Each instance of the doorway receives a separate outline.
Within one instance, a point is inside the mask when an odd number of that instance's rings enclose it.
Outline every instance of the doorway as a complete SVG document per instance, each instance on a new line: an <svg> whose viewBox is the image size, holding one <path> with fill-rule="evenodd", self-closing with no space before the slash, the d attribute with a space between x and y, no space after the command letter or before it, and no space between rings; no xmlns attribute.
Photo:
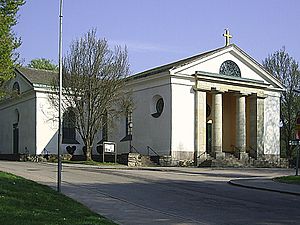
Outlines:
<svg viewBox="0 0 300 225"><path fill-rule="evenodd" d="M19 152L19 132L18 123L14 123L16 124L13 124L13 154L18 154Z"/></svg>
<svg viewBox="0 0 300 225"><path fill-rule="evenodd" d="M207 154L211 154L212 152L212 124L209 120L209 122L207 122L206 129L206 152Z"/></svg>

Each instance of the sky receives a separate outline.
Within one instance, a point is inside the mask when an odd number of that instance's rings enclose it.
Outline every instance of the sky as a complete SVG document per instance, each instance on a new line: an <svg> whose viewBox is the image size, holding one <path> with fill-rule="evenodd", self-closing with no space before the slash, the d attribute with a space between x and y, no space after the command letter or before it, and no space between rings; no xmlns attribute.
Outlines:
<svg viewBox="0 0 300 225"><path fill-rule="evenodd" d="M300 0L294 0L152 0L63 0L63 55L67 52L72 41L81 37L91 29L96 28L98 37L107 39L111 47L116 45L127 46L131 73L139 72L197 54L224 46L225 41L223 35L225 27L229 29L233 37L231 41L260 63L269 55L285 46L286 51L300 63ZM18 22L13 31L21 38L23 43L18 50L25 66L34 58L47 58L57 64L58 60L59 4L59 0L27 0L26 4L20 8Z"/></svg>

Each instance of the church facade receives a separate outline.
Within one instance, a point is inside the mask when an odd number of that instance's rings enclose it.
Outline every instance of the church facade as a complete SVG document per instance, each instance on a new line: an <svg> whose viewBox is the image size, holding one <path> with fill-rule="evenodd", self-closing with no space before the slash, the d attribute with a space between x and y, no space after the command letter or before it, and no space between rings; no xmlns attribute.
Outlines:
<svg viewBox="0 0 300 225"><path fill-rule="evenodd" d="M233 44L159 67L134 75L128 79L128 88L133 91L133 96L136 106L132 113L132 139L131 144L137 149L145 154L148 148L153 149L160 155L170 155L174 163L183 160L196 161L198 164L209 157L222 160L228 155L232 155L244 162L250 158L257 159L278 160L280 156L280 96L285 87L258 63L238 47ZM123 152L129 147L123 143L117 143ZM117 140L121 139L119 134Z"/></svg>
<svg viewBox="0 0 300 225"><path fill-rule="evenodd" d="M284 88L280 81L267 72L264 68L236 45L232 44L136 74L127 78L127 89L132 92L134 107L127 117L116 119L114 129L108 135L107 139L116 143L118 154L136 151L144 155L153 154L163 157L170 157L172 166L181 161L195 162L197 165L209 158L222 160L231 155L242 161L251 159L280 160L280 96ZM16 71L16 76L11 82L9 89L19 89L21 95L13 100L0 102L0 154L34 154L57 153L57 124L55 111L48 101L49 86L55 73L22 68ZM75 154L82 154L82 142L78 134L74 134L73 141L63 143L63 151L67 154L67 148L76 146ZM93 154L98 155L97 146L102 137L103 132L99 132L94 144Z"/></svg>

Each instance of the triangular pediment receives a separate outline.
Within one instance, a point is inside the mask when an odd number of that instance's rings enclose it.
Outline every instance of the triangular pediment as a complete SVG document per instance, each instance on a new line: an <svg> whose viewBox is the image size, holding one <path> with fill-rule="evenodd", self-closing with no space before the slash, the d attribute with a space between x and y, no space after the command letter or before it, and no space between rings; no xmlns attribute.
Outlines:
<svg viewBox="0 0 300 225"><path fill-rule="evenodd" d="M247 54L235 45L230 45L223 48L218 49L207 54L203 55L203 57L191 58L191 60L186 61L182 64L178 64L169 70L171 75L193 75L197 72L201 71L205 73L215 74L216 75L221 74L220 69L222 64L226 61L230 61L237 65L240 71L240 75L239 79L251 80L255 81L269 85L274 88L278 88L282 89L284 88L280 81L273 76L269 73L257 62ZM224 79L224 76L221 78Z"/></svg>
<svg viewBox="0 0 300 225"><path fill-rule="evenodd" d="M33 89L33 85L30 82L19 70L20 69L15 69L15 76L11 79L9 81L7 87L8 91L13 90L13 85L16 83L18 83L20 90L21 93L27 92L28 91L32 89Z"/></svg>

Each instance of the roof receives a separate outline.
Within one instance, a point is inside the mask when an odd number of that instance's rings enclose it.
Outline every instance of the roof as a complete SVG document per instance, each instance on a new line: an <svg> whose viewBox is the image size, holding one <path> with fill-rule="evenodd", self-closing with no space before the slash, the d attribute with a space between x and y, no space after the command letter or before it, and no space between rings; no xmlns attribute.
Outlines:
<svg viewBox="0 0 300 225"><path fill-rule="evenodd" d="M177 68L183 66L187 64L203 58L214 54L224 50L232 47L234 48L260 68L266 73L270 75L277 83L282 89L284 87L283 86L280 80L267 71L263 66L237 46L234 44L229 44L231 45L221 47L216 49L199 54L186 58L167 64L147 70L133 75L127 78L127 80L136 79L149 76L163 72L167 72L171 69Z"/></svg>
<svg viewBox="0 0 300 225"><path fill-rule="evenodd" d="M219 48L209 51L199 54L186 58L180 60L167 64L157 67L141 72L128 77L128 79L134 79L144 77L155 74L168 71L169 70L176 67L185 65L187 63L203 58L220 51L224 50L224 49L232 47L235 44L230 44L230 45Z"/></svg>
<svg viewBox="0 0 300 225"><path fill-rule="evenodd" d="M20 73L23 77L33 85L33 84L52 85L54 80L57 75L58 77L58 73L54 71L45 70L30 68L24 67L20 67L22 68L17 68L16 71Z"/></svg>

